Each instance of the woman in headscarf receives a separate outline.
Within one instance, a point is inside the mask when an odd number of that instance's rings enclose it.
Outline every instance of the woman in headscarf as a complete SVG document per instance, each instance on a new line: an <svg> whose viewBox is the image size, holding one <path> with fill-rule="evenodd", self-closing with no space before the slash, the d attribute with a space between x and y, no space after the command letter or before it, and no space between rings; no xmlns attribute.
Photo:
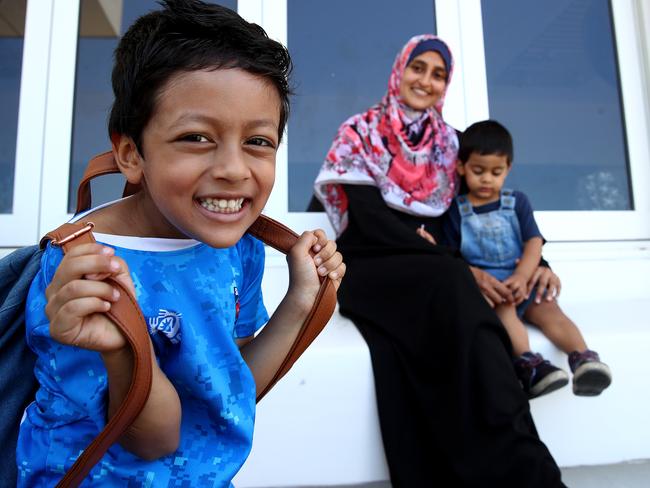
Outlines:
<svg viewBox="0 0 650 488"><path fill-rule="evenodd" d="M479 274L474 277L466 264L449 249L422 238L422 229L439 241L442 231L439 217L448 208L457 191L456 162L458 140L456 131L443 120L441 111L454 66L449 46L433 35L413 36L397 56L389 80L388 91L380 103L342 123L315 184L315 192L337 232L339 248L346 258L347 275L339 291L340 312L354 321L369 346L374 372L380 424L393 487L563 487L557 465L536 432L525 395L516 378L511 359L511 344L502 326L486 300L506 300L508 292Z"/></svg>

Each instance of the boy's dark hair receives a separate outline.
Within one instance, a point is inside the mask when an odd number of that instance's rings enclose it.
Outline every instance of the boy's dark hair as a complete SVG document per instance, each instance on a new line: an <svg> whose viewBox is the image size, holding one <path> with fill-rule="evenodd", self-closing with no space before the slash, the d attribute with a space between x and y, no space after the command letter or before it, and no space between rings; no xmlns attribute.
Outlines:
<svg viewBox="0 0 650 488"><path fill-rule="evenodd" d="M512 137L507 129L501 124L494 120L485 120L473 124L466 129L460 136L460 145L458 153L459 160L464 164L468 161L472 153L477 153L480 155L503 155L507 157L508 163L510 166L514 157Z"/></svg>
<svg viewBox="0 0 650 488"><path fill-rule="evenodd" d="M236 13L225 7L196 0L158 0L164 9L151 12L137 19L124 35L115 50L112 83L115 98L111 111L108 124L109 138L115 133L131 137L142 155L142 132L152 115L160 90L174 74L197 70L227 68L239 68L268 80L276 88L281 101L279 135L280 140L289 114L289 96L291 92L288 81L292 68L291 56L283 45L271 39L259 25L247 22Z"/></svg>

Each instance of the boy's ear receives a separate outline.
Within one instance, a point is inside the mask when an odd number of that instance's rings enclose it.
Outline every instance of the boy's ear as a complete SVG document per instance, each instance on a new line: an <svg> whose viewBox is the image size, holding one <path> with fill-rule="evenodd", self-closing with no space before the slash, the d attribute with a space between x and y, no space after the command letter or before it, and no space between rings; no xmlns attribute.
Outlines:
<svg viewBox="0 0 650 488"><path fill-rule="evenodd" d="M143 177L143 161L139 151L134 141L129 136L117 134L113 134L111 137L113 153L118 167L120 171L126 178L129 183L134 184L139 184Z"/></svg>
<svg viewBox="0 0 650 488"><path fill-rule="evenodd" d="M465 170L464 163L460 162L457 165L457 171L460 176L464 176L465 174Z"/></svg>

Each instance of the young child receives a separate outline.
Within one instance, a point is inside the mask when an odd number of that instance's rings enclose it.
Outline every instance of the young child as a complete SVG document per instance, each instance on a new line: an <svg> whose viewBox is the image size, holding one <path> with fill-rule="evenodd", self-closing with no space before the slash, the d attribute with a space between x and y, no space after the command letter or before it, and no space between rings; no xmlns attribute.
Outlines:
<svg viewBox="0 0 650 488"><path fill-rule="evenodd" d="M91 472L93 486L229 486L251 449L256 393L264 389L291 346L315 298L320 276L328 276L337 288L346 269L339 252L322 230L303 233L289 255L290 288L270 320L262 302L261 283L264 267L264 245L245 233L261 212L273 187L276 155L289 111L288 82L291 60L285 47L269 39L263 29L225 8L193 0L165 0L162 9L139 18L126 33L116 49L112 80L115 97L108 126L118 167L129 182L143 187L137 194L95 209L82 217L95 223L96 244L79 246L66 255L50 244L42 257L42 267L31 287L27 308L27 341L38 356L35 373L41 385L21 424L17 450L19 486L53 486L112 415L123 398L130 378L132 359L116 326L104 315L119 293L102 279L110 275L133 291L148 323L155 357L152 390L145 408L130 429Z"/></svg>
<svg viewBox="0 0 650 488"><path fill-rule="evenodd" d="M461 136L457 169L466 184L467 193L457 196L445 217L444 228L447 244L458 248L470 265L485 270L509 288L516 302L495 304L495 310L506 328L513 345L515 369L526 393L532 398L548 393L567 384L568 376L566 372L547 361L540 354L531 352L526 328L521 319L526 312L526 319L535 325L560 349L567 353L569 365L573 375L573 392L577 395L590 396L599 394L612 382L608 366L601 362L597 353L589 350L578 328L562 311L554 300L545 300L540 303L533 303L527 292L527 284L540 261L543 238L536 224L531 205L523 193L502 188L513 162L513 146L511 136L504 126L495 121L489 120L472 124Z"/></svg>

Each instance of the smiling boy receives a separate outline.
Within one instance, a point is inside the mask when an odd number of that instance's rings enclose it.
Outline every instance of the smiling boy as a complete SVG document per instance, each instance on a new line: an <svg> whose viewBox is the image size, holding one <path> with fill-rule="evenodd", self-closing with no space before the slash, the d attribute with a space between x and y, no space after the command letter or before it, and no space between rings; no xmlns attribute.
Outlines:
<svg viewBox="0 0 650 488"><path fill-rule="evenodd" d="M346 269L341 256L322 230L303 233L288 256L290 283L288 292L269 320L262 300L261 283L264 267L264 245L245 232L263 210L274 183L276 154L288 115L288 80L291 64L287 49L230 10L195 0L166 0L162 9L139 18L123 36L116 51L112 80L115 98L108 125L116 162L129 183L142 189L134 195L90 211L82 217L95 223L96 244L80 245L65 255L51 244L44 253L40 271L30 289L26 317L27 341L38 357L34 372L40 384L35 401L27 409L20 431L17 450L18 486L53 486L112 415L126 394L134 361L119 330L104 314L120 293L102 279L112 276L134 293L149 325L154 354L152 391L140 416L88 476L93 486L228 486L251 450L256 393L265 389L294 340L319 290L319 275L330 277L337 288Z"/></svg>

